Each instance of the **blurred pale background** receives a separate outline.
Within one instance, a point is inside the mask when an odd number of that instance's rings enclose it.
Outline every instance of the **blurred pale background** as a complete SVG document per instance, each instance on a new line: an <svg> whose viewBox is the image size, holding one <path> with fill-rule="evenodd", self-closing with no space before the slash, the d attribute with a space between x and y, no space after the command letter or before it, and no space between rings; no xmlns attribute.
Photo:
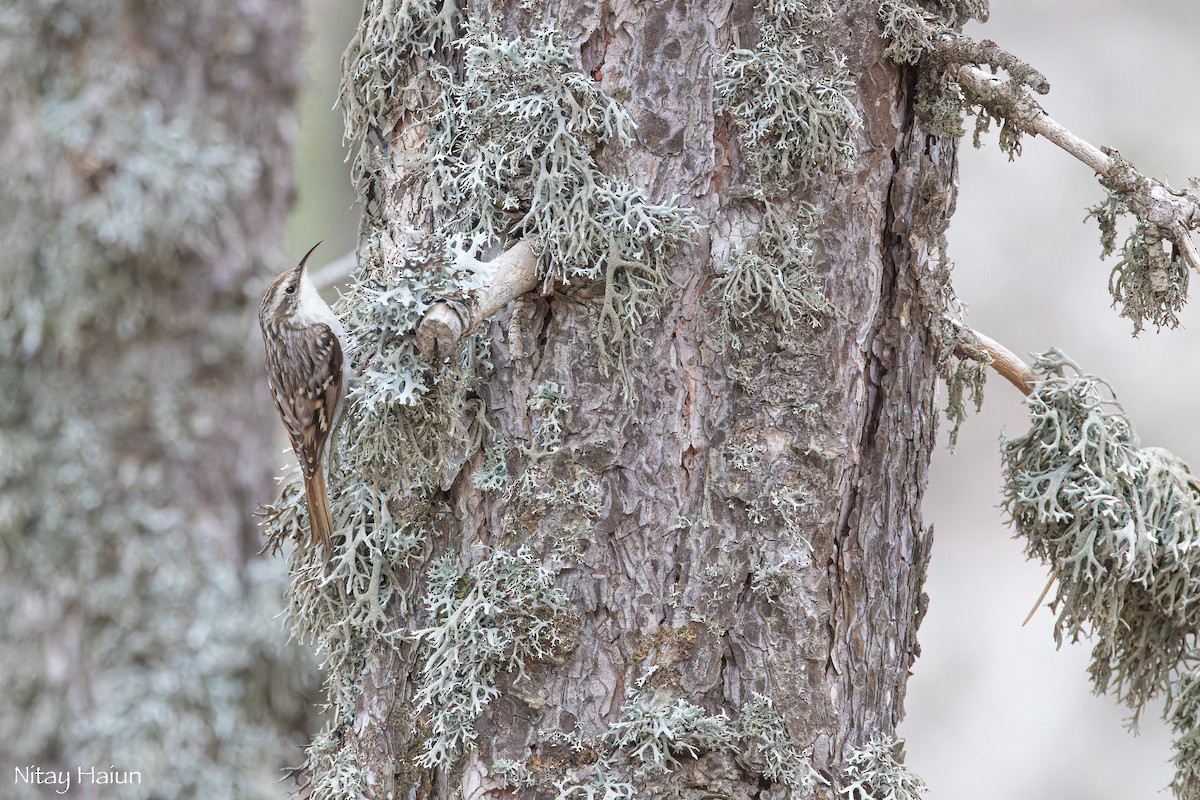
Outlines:
<svg viewBox="0 0 1200 800"><path fill-rule="evenodd" d="M990 381L984 412L965 424L957 454L936 453L925 515L936 529L929 580L930 608L919 636L924 654L914 667L901 734L908 738L909 763L930 785L929 800L1111 800L1155 797L1171 781L1169 730L1151 712L1144 716L1138 738L1122 730L1126 712L1109 697L1092 697L1086 670L1089 648L1084 642L1054 651L1051 612L1042 608L1025 629L1020 624L1043 589L1047 573L1041 565L1025 561L1021 545L1002 524L997 436L1003 428L1017 434L1026 424L1018 393L1001 380ZM1146 444L1165 446L1200 467L1200 429L1194 417L1200 318L1196 302L1184 312L1182 328L1130 338L1131 325L1108 306L1107 279L1111 264L1101 263L1095 221L1083 222L1086 208L1104 197L1089 170L1043 140L1025 138L1024 155L1011 165L999 151L993 131L982 150L962 149L959 206L949 234L959 296L970 304L969 323L1022 354L1059 345L1085 368L1109 379ZM990 22L970 28L973 36L990 38L1041 69L1053 86L1041 106L1061 123L1095 144L1115 147L1144 171L1180 187L1200 171L1196 77L1200 72L1200 4L1178 0L1071 0L993 0Z"/></svg>
<svg viewBox="0 0 1200 800"><path fill-rule="evenodd" d="M1025 423L1019 394L999 379L990 383L984 411L966 422L956 454L936 453L925 516L937 529L927 590L932 602L920 635L923 651L910 682L903 736L908 737L908 763L930 784L929 800L1118 800L1155 797L1171 780L1168 730L1150 713L1136 736L1124 732L1125 711L1108 697L1092 697L1086 671L1087 645L1053 646L1050 612L1043 608L1026 628L1020 624L1045 585L1045 568L1025 561L1021 545L1001 522L998 438L1003 427L1016 433ZM1097 226L1082 221L1088 207L1104 197L1089 170L1042 140L1025 138L1024 155L1013 165L999 152L993 131L982 150L962 149L960 204L949 234L959 296L970 305L969 323L1022 354L1059 345L1088 369L1109 378L1146 444L1164 446L1200 465L1200 429L1192 416L1200 322L1195 305L1183 313L1184 327L1131 339L1129 324L1110 309L1106 287L1110 265L1100 263ZM1117 147L1143 171L1179 186L1200 172L1196 78L1200 73L1200 5L1188 0L993 0L992 19L970 33L992 39L1041 69L1054 87L1042 107L1089 142ZM320 264L352 249L357 222L335 101L341 54L357 22L358 4L309 2L308 89L302 101L298 199L288 252L297 258L318 238L326 239Z"/></svg>

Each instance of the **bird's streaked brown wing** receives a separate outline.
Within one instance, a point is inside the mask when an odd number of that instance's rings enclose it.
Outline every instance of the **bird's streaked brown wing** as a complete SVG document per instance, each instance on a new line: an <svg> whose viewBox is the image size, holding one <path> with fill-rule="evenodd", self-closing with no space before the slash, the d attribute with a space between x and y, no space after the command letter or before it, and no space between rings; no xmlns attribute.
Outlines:
<svg viewBox="0 0 1200 800"><path fill-rule="evenodd" d="M311 478L318 468L343 395L343 355L339 339L327 325L317 324L296 332L295 338L279 337L267 345L267 367L273 397L304 475ZM300 365L299 369L287 369L287 364Z"/></svg>

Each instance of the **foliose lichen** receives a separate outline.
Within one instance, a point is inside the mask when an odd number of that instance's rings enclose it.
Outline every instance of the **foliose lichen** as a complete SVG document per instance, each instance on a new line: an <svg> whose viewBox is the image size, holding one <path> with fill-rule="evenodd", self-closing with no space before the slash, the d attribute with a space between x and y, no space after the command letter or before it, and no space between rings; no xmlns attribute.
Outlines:
<svg viewBox="0 0 1200 800"><path fill-rule="evenodd" d="M784 722L768 698L755 693L734 720L722 714L712 714L664 689L653 691L644 685L630 690L617 719L596 736L560 731L547 734L545 744L568 748L573 757L562 759L539 759L536 764L499 759L490 770L506 786L517 788L535 787L562 800L616 800L634 797L642 786L669 793L679 790L673 781L689 764L709 753L733 757L742 768L807 797L817 785L829 782L812 768L810 749L799 750L787 732Z"/></svg>
<svg viewBox="0 0 1200 800"><path fill-rule="evenodd" d="M818 785L828 785L829 781L813 768L811 760L811 747L801 751L788 733L784 719L775 709L769 697L754 692L750 700L742 707L738 722L738 737L743 745L738 759L768 780L801 792L803 796L809 796Z"/></svg>
<svg viewBox="0 0 1200 800"><path fill-rule="evenodd" d="M940 32L940 25L945 25L937 17L921 8L902 0L882 0L879 4L879 17L883 27L883 34L888 43L884 53L898 64L915 65L933 48L935 38Z"/></svg>
<svg viewBox="0 0 1200 800"><path fill-rule="evenodd" d="M1182 679L1175 695L1175 702L1168 719L1175 733L1173 762L1176 772L1170 787L1177 800L1197 800L1200 796L1200 671L1192 669Z"/></svg>
<svg viewBox="0 0 1200 800"><path fill-rule="evenodd" d="M342 81L338 101L344 115L346 140L361 143L372 129L382 135L388 135L406 112L425 107L430 99L430 87L423 79L433 56L447 50L456 37L461 14L457 4L425 0L368 0L364 5L360 23L343 56L342 65ZM360 150L359 159L368 157Z"/></svg>
<svg viewBox="0 0 1200 800"><path fill-rule="evenodd" d="M945 414L951 423L948 445L952 452L956 447L960 430L967 417L967 402L971 402L976 412L981 411L989 368L992 361L991 355L976 344L961 325L945 317L937 323L936 330L942 338L939 348L938 374L946 383L948 396Z"/></svg>
<svg viewBox="0 0 1200 800"><path fill-rule="evenodd" d="M806 186L848 167L857 155L855 137L863 122L852 100L852 88L843 58L834 53L820 50L807 40L813 16L824 12L802 4L781 3L758 15L760 38L756 48L731 50L723 57L722 72L715 85L718 110L728 113L736 125L750 172L750 192L761 199L786 193L797 186Z"/></svg>
<svg viewBox="0 0 1200 800"><path fill-rule="evenodd" d="M711 292L719 307L719 325L736 351L744 344L736 329L765 335L772 328L787 334L801 321L815 328L835 312L824 295L820 280L812 270L812 243L823 212L818 207L795 201L792 195L848 168L857 156L856 138L862 123L852 98L852 86L842 57L821 43L814 30L827 20L828 9L795 2L768 3L756 16L759 38L754 47L729 50L722 59L722 72L715 83L716 109L729 115L738 133L746 169L741 190L762 209L760 230L727 254L714 256L717 272Z"/></svg>
<svg viewBox="0 0 1200 800"><path fill-rule="evenodd" d="M429 534L448 509L436 499L441 487L480 446L479 417L483 409L472 393L490 368L484 339L470 336L454 357L430 366L419 353L412 334L432 302L465 298L478 279L443 238L414 231L399 233L378 232L364 245L351 287L335 307L347 329L342 343L354 377L331 452L330 487L331 509L337 534L327 563L304 546L292 550L289 598L294 635L324 654L330 713L329 729L308 748L308 768L315 791L335 793L351 786L357 766L354 753L337 744L332 732L353 721L368 644L400 645L404 631L395 629L393 614L410 615L416 608L420 569L429 557ZM280 499L260 511L267 540L276 546L307 536L305 499L296 466L283 475Z"/></svg>
<svg viewBox="0 0 1200 800"><path fill-rule="evenodd" d="M767 324L783 332L791 331L798 323L818 328L823 321L835 313L824 294L818 278L811 268L813 254L812 241L823 213L820 208L801 203L792 211L790 220L783 220L781 211L769 206L764 214L764 226L717 271L711 290L718 299L723 329L730 331ZM741 339L733 336L730 342L736 349L740 347Z"/></svg>
<svg viewBox="0 0 1200 800"><path fill-rule="evenodd" d="M703 752L733 750L737 734L725 714L709 715L701 708L681 698L668 703L638 691L622 705L620 716L600 738L603 743L632 762L636 771L644 770L653 773L666 773L679 766L678 756L696 757Z"/></svg>
<svg viewBox="0 0 1200 800"><path fill-rule="evenodd" d="M425 721L429 734L424 752L418 758L419 765L449 767L476 741L474 722L502 692L498 684L503 674L514 675L513 680L522 680L527 664L554 660L562 655L563 645L574 641L564 630L576 623L564 594L553 586L551 574L524 548L512 553L494 549L484 560L460 574L455 557L446 555L430 569L423 604L432 624L410 635L422 644L419 660L419 688L414 699L416 715Z"/></svg>
<svg viewBox="0 0 1200 800"><path fill-rule="evenodd" d="M992 122L1000 124L1000 149L1014 159L1020 152L1020 127L1010 118L1012 109L1002 108L995 103L979 103L965 92L956 75L957 68L964 65L985 65L1008 72L1012 87L1028 86L1041 93L1048 91L1048 84L1039 72L989 41L978 42L962 34L961 25L969 19L986 19L988 11L986 2L938 2L936 10L904 0L880 0L879 17L887 43L886 54L896 63L918 67L914 107L926 131L934 135L955 138L964 135L963 119L969 107L976 116L974 147L979 148Z"/></svg>
<svg viewBox="0 0 1200 800"><path fill-rule="evenodd" d="M603 280L604 297L598 320L602 369L621 364L642 323L657 311L667 284L666 257L674 245L689 234L694 220L676 197L654 203L643 190L601 171L594 156L600 147L624 147L632 143L633 122L620 104L600 91L592 80L574 68L570 51L553 27L536 28L529 35L511 39L473 23L456 43L463 62L461 77L440 71L441 91L429 116L427 156L437 185L434 194L457 246L469 250L503 240L515 231L536 237L546 270L542 276L546 284Z"/></svg>
<svg viewBox="0 0 1200 800"><path fill-rule="evenodd" d="M910 771L903 761L904 740L885 735L873 738L847 755L843 785L838 791L852 800L919 800L925 793L927 788L922 780Z"/></svg>
<svg viewBox="0 0 1200 800"><path fill-rule="evenodd" d="M495 436L483 449L481 464L472 477L475 488L504 499L503 524L509 529L522 530L542 520L549 530L554 556L570 559L577 558L586 547L586 539L593 520L601 514L604 499L599 476L592 469L576 464L566 466L551 458L561 447L572 412L563 387L553 381L546 381L535 387L527 402L530 421L529 436L522 438L507 439Z"/></svg>
<svg viewBox="0 0 1200 800"><path fill-rule="evenodd" d="M1200 627L1200 483L1179 458L1162 449L1141 447L1131 425L1103 380L1084 373L1059 351L1038 355L1033 366L1042 377L1027 401L1032 423L1027 433L1004 442L1005 507L1017 532L1027 539L1027 552L1049 565L1057 579L1055 636L1059 640L1087 635L1094 641L1090 671L1096 692L1114 692L1137 715L1151 698L1164 695L1169 705L1177 682L1196 657L1195 633Z"/></svg>
<svg viewBox="0 0 1200 800"><path fill-rule="evenodd" d="M1190 269L1168 233L1155 225L1138 220L1134 224L1122 247L1119 259L1110 274L1109 289L1115 307L1120 307L1120 315L1131 320L1135 337L1148 322L1158 327L1176 328L1180 323L1178 316L1187 300ZM1104 201L1090 208L1087 218L1095 218L1100 228L1102 258L1107 258L1115 252L1117 220L1122 216L1133 212L1121 193L1111 191Z"/></svg>
<svg viewBox="0 0 1200 800"><path fill-rule="evenodd" d="M576 68L570 50L550 25L511 40L472 19L461 20L455 7L418 0L379 0L367 4L359 31L344 56L345 80L341 96L349 140L366 142L355 160L356 181L364 195L365 217L377 226L387 226L380 214L387 183L387 140L401 118L425 140L418 153L407 153L397 183L416 192L425 218L451 233L451 245L471 254L491 249L520 234L535 239L546 285L581 280L603 283L604 295L598 318L599 362L605 373L621 364L639 339L638 328L660 307L666 287L666 255L693 230L693 215L674 197L655 203L644 190L600 170L595 157L600 149L625 147L632 142L633 123L623 108Z"/></svg>

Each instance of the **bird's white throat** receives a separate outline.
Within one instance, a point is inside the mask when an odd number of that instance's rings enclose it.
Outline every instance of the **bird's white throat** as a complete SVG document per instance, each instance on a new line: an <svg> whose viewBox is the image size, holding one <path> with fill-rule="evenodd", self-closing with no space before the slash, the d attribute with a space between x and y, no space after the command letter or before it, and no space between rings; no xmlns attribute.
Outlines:
<svg viewBox="0 0 1200 800"><path fill-rule="evenodd" d="M295 314L295 320L305 326L317 323L323 323L329 326L340 339L344 332L342 327L336 316L330 307L321 297L318 291L306 273L301 276L299 287L299 301Z"/></svg>

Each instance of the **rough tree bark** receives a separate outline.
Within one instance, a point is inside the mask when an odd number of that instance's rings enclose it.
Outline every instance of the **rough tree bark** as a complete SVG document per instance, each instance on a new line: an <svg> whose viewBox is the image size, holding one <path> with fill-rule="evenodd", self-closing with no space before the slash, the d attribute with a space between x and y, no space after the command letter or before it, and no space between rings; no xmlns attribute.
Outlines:
<svg viewBox="0 0 1200 800"><path fill-rule="evenodd" d="M297 3L286 0L187 2L10 2L1 14L0 215L0 518L0 636L4 641L0 762L69 774L71 797L265 797L277 795L277 770L297 758L290 740L306 725L307 660L284 646L275 616L282 576L254 559L259 537L249 514L277 463L277 428L265 389L254 321L258 287L279 267L283 227L293 190L291 167L300 29ZM5 774L5 795L46 797L45 781L24 781Z"/></svg>
<svg viewBox="0 0 1200 800"><path fill-rule="evenodd" d="M406 566L408 587L391 607L387 627L408 634L401 642L377 637L364 646L359 697L326 749L351 754L368 797L469 797L508 788L543 795L831 796L853 781L846 765L870 743L891 736L902 714L906 678L915 656L929 541L919 513L936 425L935 386L948 284L940 253L955 194L955 141L926 135L914 112L915 77L886 58L875 0L854 0L801 10L739 2L550 2L515 5L470 2L459 12L439 6L455 26L481 22L497 42L527 40L545 25L562 33L573 70L623 107L638 125L632 142L600 148L598 165L660 201L692 208L694 226L671 250L658 313L634 324L644 341L613 359L605 278L545 279L545 292L527 295L490 323L490 370L477 389L481 425L434 489L422 494L403 481L392 485L392 512L413 519L412 500L431 508L430 541ZM854 154L844 163L767 192L758 192L745 138L717 101L724 53L773 47L794 28L815 48L784 53L816 79L839 70L833 54L845 59L845 94L862 123L843 132ZM442 760L428 755L449 711L428 699L452 696L429 686L459 663L443 653L450 619L477 596L496 599L495 554L525 549L546 571L567 606L546 611L564 633L498 680L499 695L468 721L478 740ZM354 132L366 136L359 172L368 209L364 238L394 240L409 226L440 231L454 215L422 201L430 116L400 93ZM742 255L758 247L768 267L773 256L761 242L769 225L810 212L807 202L825 209L803 243L830 309L780 309L757 296L732 311L716 286ZM348 92L367 96L368 59L403 46L379 35L382 3L371 2L347 59ZM451 82L471 80L460 53L442 39L404 64L447 63ZM434 554L450 553L457 580L435 601ZM543 274L558 275L550 247L542 257ZM380 260L374 244L360 253L365 263Z"/></svg>

